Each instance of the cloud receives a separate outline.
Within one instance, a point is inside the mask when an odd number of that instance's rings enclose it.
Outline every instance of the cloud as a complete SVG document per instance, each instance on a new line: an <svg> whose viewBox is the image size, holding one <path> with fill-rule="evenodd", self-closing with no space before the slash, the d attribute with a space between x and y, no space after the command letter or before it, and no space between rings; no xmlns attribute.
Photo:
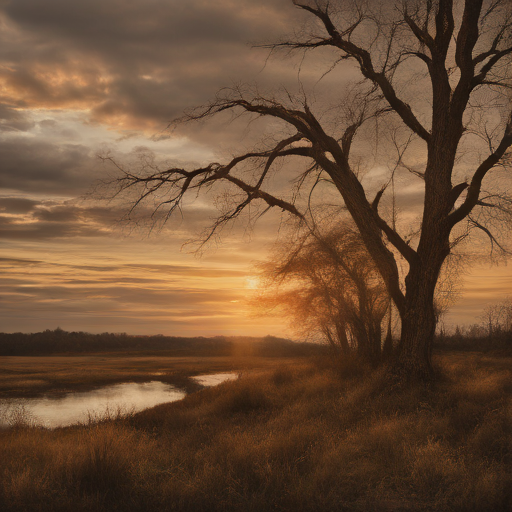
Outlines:
<svg viewBox="0 0 512 512"><path fill-rule="evenodd" d="M27 213L34 210L35 206L39 204L39 202L31 199L14 197L0 197L0 211L13 214L18 214Z"/></svg>
<svg viewBox="0 0 512 512"><path fill-rule="evenodd" d="M106 209L92 207L89 215L89 208L79 206L70 201L59 202L54 200L38 201L21 198L4 197L0 199L0 210L6 211L6 214L0 214L0 236L7 240L38 240L61 239L83 237L104 236L110 232L110 227L113 211ZM102 218L98 213L102 210L106 211Z"/></svg>
<svg viewBox="0 0 512 512"><path fill-rule="evenodd" d="M266 218L254 231L252 244L242 222L223 233L243 242L228 241L226 252L210 253L201 264L178 264L191 260L178 251L184 240L194 237L217 213L212 204L215 194L184 205L184 216L161 229L151 224L149 205L137 218L144 241L138 244L121 236L133 234L130 229L122 230L123 204L112 203L108 206L67 200L86 193L98 177L103 178L108 171L95 156L104 149L132 164L132 148L147 144L161 162L206 161L215 151L226 154L233 143L251 141L238 123L222 117L206 128L196 124L175 132L165 131L166 125L186 108L207 103L219 88L236 82L256 80L271 91L286 83L296 86L296 70L290 74L289 59L265 65L267 50L252 48L247 44L273 41L296 26L302 15L289 0L189 0L185 2L176 0L0 0L0 189L0 236L9 250L0 261L4 273L2 327L10 330L54 327L94 329L91 325L103 325L102 330L137 330L152 332L181 326L207 334L247 324L234 301L243 298L245 269L261 252L261 246L271 240L277 214ZM271 129L267 122L258 121L250 126ZM148 240L148 227L156 227Z"/></svg>
<svg viewBox="0 0 512 512"><path fill-rule="evenodd" d="M35 123L22 111L20 111L5 104L0 103L0 132L7 131L24 132L34 127Z"/></svg>
<svg viewBox="0 0 512 512"><path fill-rule="evenodd" d="M78 226L61 223L51 222L41 222L25 224L20 224L12 222L3 222L5 219L0 218L0 238L7 240L29 240L33 241L38 240L63 239L67 239L79 237L95 237L103 235L102 231L93 227L78 225Z"/></svg>
<svg viewBox="0 0 512 512"><path fill-rule="evenodd" d="M124 129L145 127L162 128L187 106L201 104L208 100L217 89L243 77L254 76L262 69L266 51L248 49L247 43L275 40L299 13L289 2L268 0L255 3L249 0L209 2L205 0L191 0L184 2L161 0L135 0L128 3L121 0L77 0L72 2L61 0L17 0L4 5L4 22L8 28L1 43L0 60L7 64L0 72L0 80L3 84L4 100L23 108L92 108L92 119Z"/></svg>
<svg viewBox="0 0 512 512"><path fill-rule="evenodd" d="M13 266L17 266L21 265L23 266L30 265L36 265L42 263L42 260L36 260L21 258L8 258L0 257L0 266L3 265L8 265L7 269L8 268Z"/></svg>
<svg viewBox="0 0 512 512"><path fill-rule="evenodd" d="M40 330L59 325L64 328L91 331L117 330L149 333L164 332L170 334L211 334L233 330L239 333L246 332L245 321L239 305L246 293L242 285L245 273L232 269L186 265L129 263L119 260L112 264L77 264L19 258L0 258L0 316L5 331L30 330ZM226 280L238 281L238 286L225 287Z"/></svg>
<svg viewBox="0 0 512 512"><path fill-rule="evenodd" d="M101 165L89 148L78 144L57 145L37 140L24 138L14 138L0 144L0 160L2 164L0 168L0 188L40 194L44 193L54 195L74 195L82 193L90 187L94 177L94 170Z"/></svg>

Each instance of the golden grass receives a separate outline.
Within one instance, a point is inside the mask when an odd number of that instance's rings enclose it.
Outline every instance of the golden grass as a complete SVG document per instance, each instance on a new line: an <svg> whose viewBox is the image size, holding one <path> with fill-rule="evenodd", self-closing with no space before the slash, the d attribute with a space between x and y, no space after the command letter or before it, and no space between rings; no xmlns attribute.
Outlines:
<svg viewBox="0 0 512 512"><path fill-rule="evenodd" d="M214 357L192 357L138 356L116 353L76 356L9 356L0 358L0 398L17 397L33 397L48 393L61 394L71 391L83 391L106 385L129 381L136 382L146 382L152 380L160 380L186 389L192 383L186 378L193 375L237 371L242 372L273 368L283 365L291 366L302 363L303 358L239 357L234 356Z"/></svg>
<svg viewBox="0 0 512 512"><path fill-rule="evenodd" d="M181 401L160 406L126 418L116 417L85 426L48 430L21 425L0 432L0 509L4 511L115 510L125 511L150 510L208 511L212 510L353 511L509 511L512 506L511 446L512 406L511 373L502 357L494 364L491 356L445 354L438 360L445 378L433 388L416 387L388 392L378 371L366 377L331 366L299 365L258 372L191 395Z"/></svg>

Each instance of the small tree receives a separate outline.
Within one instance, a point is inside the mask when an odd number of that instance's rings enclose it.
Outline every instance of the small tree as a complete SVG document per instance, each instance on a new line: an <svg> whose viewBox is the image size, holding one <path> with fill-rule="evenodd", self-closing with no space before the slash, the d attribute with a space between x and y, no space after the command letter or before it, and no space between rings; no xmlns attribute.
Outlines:
<svg viewBox="0 0 512 512"><path fill-rule="evenodd" d="M485 308L482 318L489 337L506 334L512 334L512 298L507 298L501 302L493 304Z"/></svg>
<svg viewBox="0 0 512 512"><path fill-rule="evenodd" d="M137 190L134 209L149 199L156 199L156 210L163 210L165 219L181 210L183 198L219 185L231 199L210 229L207 239L225 224L239 216L249 205L258 203L283 210L313 229L319 208L312 208L310 203L325 204L327 195L350 214L401 318L401 336L392 371L399 378L432 378L431 354L436 324L434 296L441 269L453 246L466 236L469 227L480 229L496 242L495 236L485 224L484 210L493 212L493 219L512 204L510 197L493 188L493 177L508 164L507 152L512 144L512 110L510 106L512 38L512 5L510 0L403 0L391 5L386 2L294 0L294 5L311 18L311 25L297 36L267 47L274 51L307 52L331 49L332 69L345 64L346 75L359 75L358 87L350 89L342 77L333 91L354 91L326 101L324 108L307 97L304 86L295 97L289 90L280 95L263 95L255 88L241 86L223 90L212 103L187 115L182 121L203 120L226 111L274 120L275 137L266 136L266 144L223 161L195 168L145 169L140 173L120 169L119 192ZM383 209L383 198L393 190L397 173L404 173L423 186L421 220L411 229L410 222L400 224ZM381 164L386 171L377 186L363 179L365 166L371 168L375 153L367 144L371 141L387 140L392 150L383 152ZM277 173L283 174L278 186L273 187L271 177Z"/></svg>
<svg viewBox="0 0 512 512"><path fill-rule="evenodd" d="M385 286L375 265L369 256L357 230L345 227L330 230L327 234L320 236L309 233L283 248L266 262L260 264L263 292L259 294L256 304L265 310L274 309L288 316L294 329L304 334L320 333L334 349L343 353L355 352L362 358L372 363L378 362L382 355L382 323L390 302Z"/></svg>

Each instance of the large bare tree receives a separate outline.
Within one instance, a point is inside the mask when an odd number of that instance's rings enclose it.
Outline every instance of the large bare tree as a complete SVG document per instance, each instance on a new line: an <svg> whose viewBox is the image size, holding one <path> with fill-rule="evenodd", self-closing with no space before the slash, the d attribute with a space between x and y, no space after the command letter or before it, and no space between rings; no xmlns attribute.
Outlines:
<svg viewBox="0 0 512 512"><path fill-rule="evenodd" d="M290 93L264 95L253 87L239 86L221 91L210 104L186 115L184 121L208 118L226 111L273 119L281 136L267 137L267 145L200 168L147 169L143 172L124 171L117 181L120 192L138 191L132 206L137 208L150 198L157 198L157 208L169 216L181 209L183 198L220 185L232 192L231 199L210 230L210 236L252 204L261 203L267 208L279 208L300 220L302 225L314 230L317 216L326 214L312 198L319 189L332 205L333 190L340 204L353 219L401 317L401 337L392 372L400 378L431 378L431 353L436 323L434 295L441 269L454 244L466 236L466 226L480 228L496 242L496 236L484 222L482 211L504 212L511 197L492 189L494 175L504 170L512 141L511 89L512 12L510 0L399 0L395 2L295 0L294 5L310 17L310 24L286 40L269 46L271 52L316 52L332 57L332 77L340 65L350 75L358 74L358 86L349 90L346 81L339 84L340 99L322 110L307 96L305 86L295 97ZM422 209L416 230L396 222L396 211L384 205L401 194L395 179L397 172L406 172L423 184ZM374 139L385 140L396 150L396 158L382 163L389 171L377 186L364 178L363 160L373 149L361 150L360 141L367 143L372 129ZM290 177L289 186L282 185Z"/></svg>

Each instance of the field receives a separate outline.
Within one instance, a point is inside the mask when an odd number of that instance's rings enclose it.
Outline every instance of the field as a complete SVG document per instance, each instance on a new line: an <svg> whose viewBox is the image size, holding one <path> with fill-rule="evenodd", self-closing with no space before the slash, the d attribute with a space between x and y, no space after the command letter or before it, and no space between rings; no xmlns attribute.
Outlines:
<svg viewBox="0 0 512 512"><path fill-rule="evenodd" d="M440 375L436 386L387 389L380 370L365 374L357 364L335 364L327 359L254 361L235 368L224 358L207 361L184 358L173 365L164 358L96 358L77 364L75 358L40 364L41 358L16 358L10 361L11 375L22 381L46 381L65 386L93 385L93 377L84 377L89 364L94 369L91 375L140 378L159 371L200 373L253 368L234 381L190 394L183 400L124 417L115 417L87 425L46 431L23 423L22 417L16 427L0 432L0 509L4 511L150 511L270 510L293 511L507 511L512 509L511 441L512 411L512 356L464 352L448 352L436 357ZM3 380L3 391L15 389Z"/></svg>
<svg viewBox="0 0 512 512"><path fill-rule="evenodd" d="M9 356L0 358L0 398L25 397L36 397L45 393L62 394L71 391L83 391L106 385L122 382L143 382L158 380L181 387L188 391L197 390L193 383L188 377L196 375L223 372L252 372L284 366L292 366L304 359L288 357L281 358L240 356L194 357L190 356L176 357L157 355L116 354L94 354L74 356Z"/></svg>

